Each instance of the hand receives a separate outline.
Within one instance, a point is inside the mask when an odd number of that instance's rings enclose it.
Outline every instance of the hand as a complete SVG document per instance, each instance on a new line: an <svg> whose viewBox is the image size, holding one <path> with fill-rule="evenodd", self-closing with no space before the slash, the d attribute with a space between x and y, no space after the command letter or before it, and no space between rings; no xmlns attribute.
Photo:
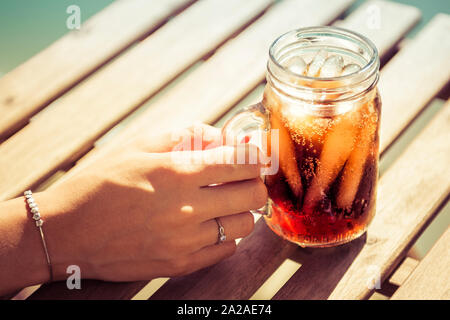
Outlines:
<svg viewBox="0 0 450 320"><path fill-rule="evenodd" d="M65 279L67 265L80 265L82 277L114 281L128 281L150 279L162 276L175 276L189 273L213 264L231 255L235 250L235 239L244 237L252 231L254 223L253 215L247 211L261 207L267 202L267 191L260 177L260 164L250 164L190 163L176 161L189 154L213 159L220 158L221 152L229 156L235 156L243 147L247 152L255 152L256 148L249 145L220 147L220 131L211 127L203 126L184 132L180 139L194 139L196 134L207 135L202 147L208 146L209 150L197 151L169 152L178 141L172 141L167 134L157 139L140 138L124 146L117 147L56 187L35 196L45 223L45 232L56 278ZM221 244L216 244L218 239L218 227L215 217L220 217L228 240Z"/></svg>

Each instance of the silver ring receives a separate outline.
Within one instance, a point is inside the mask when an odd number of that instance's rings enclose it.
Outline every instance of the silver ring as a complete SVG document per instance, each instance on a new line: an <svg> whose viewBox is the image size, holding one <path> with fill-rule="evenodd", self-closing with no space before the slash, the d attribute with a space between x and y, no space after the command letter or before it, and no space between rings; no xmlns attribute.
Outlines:
<svg viewBox="0 0 450 320"><path fill-rule="evenodd" d="M216 221L218 226L218 231L219 231L218 235L218 239L217 244L219 244L225 241L226 241L227 237L226 237L224 228L222 224L221 223L219 218L215 218Z"/></svg>

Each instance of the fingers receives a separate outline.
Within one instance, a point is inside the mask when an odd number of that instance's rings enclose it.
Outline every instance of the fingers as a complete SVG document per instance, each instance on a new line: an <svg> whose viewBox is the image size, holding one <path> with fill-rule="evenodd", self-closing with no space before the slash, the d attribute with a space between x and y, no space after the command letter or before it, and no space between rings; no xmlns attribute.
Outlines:
<svg viewBox="0 0 450 320"><path fill-rule="evenodd" d="M217 128L204 124L199 123L188 128L176 131L172 135L174 140L178 140L179 144L182 148L183 151L191 151L195 150L199 151L219 146L221 145L221 130Z"/></svg>
<svg viewBox="0 0 450 320"><path fill-rule="evenodd" d="M220 217L220 222L224 228L224 232L226 236L226 241L234 241L235 239L242 238L248 235L253 231L254 225L254 219L253 215L249 212L241 213L223 217ZM218 242L219 229L217 221L215 219L211 219L200 224L200 228L198 234L199 245L203 247L215 244Z"/></svg>
<svg viewBox="0 0 450 320"><path fill-rule="evenodd" d="M145 129L139 132L138 141L139 145L143 151L150 152L168 152L176 150L180 151L201 150L219 146L221 143L221 130L217 128L204 124L197 124L190 127L178 130L163 133L163 134L156 135L151 131Z"/></svg>
<svg viewBox="0 0 450 320"><path fill-rule="evenodd" d="M251 233L254 227L254 220L253 216L250 212L246 212L224 217L220 217L220 222L224 229L224 232L226 236L226 241L233 241L239 238L243 238ZM217 244L218 240L219 233L219 229L217 221L215 219L211 219L202 223L200 227L199 235L200 245L205 246Z"/></svg>
<svg viewBox="0 0 450 320"><path fill-rule="evenodd" d="M255 179L237 182L228 183L220 185L203 188L199 189L199 196L202 200L198 208L198 213L201 220L206 221L218 217L225 216L257 209L262 207L266 204L268 196L267 189L261 179L259 177Z"/></svg>
<svg viewBox="0 0 450 320"><path fill-rule="evenodd" d="M223 146L202 151L180 152L173 152L168 155L173 163L177 166L178 170L183 170L191 174L195 180L197 186L205 186L222 183L252 179L260 176L261 165L259 162L259 152L256 146L245 144L247 145L229 146Z"/></svg>

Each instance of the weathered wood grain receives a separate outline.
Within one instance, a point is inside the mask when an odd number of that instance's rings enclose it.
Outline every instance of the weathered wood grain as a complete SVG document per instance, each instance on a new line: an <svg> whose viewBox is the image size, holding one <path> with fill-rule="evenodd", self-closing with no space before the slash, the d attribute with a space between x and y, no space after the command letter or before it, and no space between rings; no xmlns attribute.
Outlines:
<svg viewBox="0 0 450 320"><path fill-rule="evenodd" d="M126 141L143 130L155 132L189 125L196 121L211 122L217 119L237 101L244 97L253 86L263 80L267 53L267 49L260 46L256 40L273 31L261 32L256 36L258 30L254 31L250 28L244 34L253 32L254 43L249 40L250 36L245 37L241 36L227 44L219 51L223 54L216 54L184 80L154 104L136 120L129 125L108 147L112 147L120 141ZM416 24L420 16L416 8L384 1L370 1L359 8L343 21L339 21L339 26L351 29L369 36L374 36L374 41L378 48L380 56L384 56L401 37ZM378 6L380 17L383 22L375 33L367 24L367 8L373 5ZM108 146L94 149L81 159L81 164L95 155L102 155L99 149L106 153ZM254 72L254 61L259 61L258 71ZM251 55L245 51L245 47L253 48ZM307 26L308 20L302 19L303 23ZM210 85L211 81L216 84L213 89ZM256 56L256 47L260 51ZM77 171L73 169L69 176ZM310 8L308 12L315 13ZM400 19L393 18L400 15ZM232 64L233 68L226 68ZM267 40L267 46L271 43ZM258 59L253 58L258 55Z"/></svg>
<svg viewBox="0 0 450 320"><path fill-rule="evenodd" d="M393 300L432 300L430 299L446 300L450 300L450 227L446 231L436 243L422 261L417 266L412 273L394 294L392 297Z"/></svg>
<svg viewBox="0 0 450 320"><path fill-rule="evenodd" d="M124 0L115 2L81 25L81 29L71 32L0 79L0 138L10 133L18 127L26 123L30 116L95 69L163 22L166 17L192 2L192 0L176 0L158 1L136 0Z"/></svg>
<svg viewBox="0 0 450 320"><path fill-rule="evenodd" d="M379 52L380 56L383 56L396 45L411 28L420 20L421 14L420 10L414 7L389 1L382 1L377 0L373 1L368 1L361 5L354 13L344 20L334 23L339 27L350 29L362 34L371 40L376 46Z"/></svg>
<svg viewBox="0 0 450 320"><path fill-rule="evenodd" d="M385 150L402 131L417 115L420 111L446 84L450 78L450 59L449 55L450 49L450 15L438 14L420 32L415 39L407 43L383 68L383 74L380 80L379 87L383 103L387 107L383 108L382 116L381 147ZM392 123L396 125L386 125Z"/></svg>
<svg viewBox="0 0 450 320"><path fill-rule="evenodd" d="M191 80L183 90L187 94L183 97L180 92L176 104L183 103L185 111L192 107L192 112L196 112L194 106L199 105L206 109L220 108L220 99L228 99L227 105L239 98L232 98L238 91L238 95L242 95L263 79L268 47L275 37L281 33L301 25L326 24L333 20L351 4L353 0L341 0L330 2L323 0L318 1L312 0L287 0L276 5L237 37L226 44L206 62L209 66L201 72L199 86L195 85L195 80ZM119 287L118 292L110 291L111 283L85 282L84 288L80 292L72 293L65 289L65 285L60 283L45 285L30 298L35 299L54 297L53 292L58 292L57 296L68 298L74 294L78 297L82 296L92 298L96 297L101 298L105 296L120 299L129 297L129 293L137 293L145 284L139 283L113 284ZM170 117L167 109L162 109L161 118L155 118L154 125L161 121L167 121ZM185 112L172 119L179 122L187 113ZM223 90L228 87L229 93L223 96ZM123 295L124 290L120 288L128 287L127 295ZM280 240L274 236L274 245ZM165 106L171 106L176 107L172 103ZM218 80L223 78L226 83ZM212 104L203 104L205 101ZM160 128L154 128L155 132Z"/></svg>
<svg viewBox="0 0 450 320"><path fill-rule="evenodd" d="M405 258L405 259L394 272L390 277L389 280L390 283L396 286L401 286L411 274L415 268L416 268L419 263L419 261L415 259L408 257Z"/></svg>
<svg viewBox="0 0 450 320"><path fill-rule="evenodd" d="M234 261L234 263L230 262L222 262L227 264L227 268L222 269L222 263L211 268L205 271L203 276L199 273L192 275L192 278L184 279L185 283L183 286L181 279L175 279L175 282L172 282L173 278L170 283L174 283L174 287L176 287L178 291L171 291L168 297L163 295L165 291L167 294L168 286L163 287L162 292L157 292L154 298L178 298L178 296L174 297L173 294L179 292L184 297L191 298L195 298L199 297L195 294L201 295L200 291L205 289L196 285L192 292L189 292L189 287L197 281L201 282L205 281L209 278L214 279L218 278L221 279L223 278L222 283L228 284L233 278L233 276L236 276L237 268L241 268L241 264L246 268L246 264L250 266L247 268L253 267L259 261L265 263L269 266L269 271L275 264L276 266L281 257L275 253L274 264L270 261L270 256L274 256L274 253L270 251L267 251L265 256L260 255L259 250L254 256L252 249L259 244L261 247L261 243L265 244L266 243L261 241L253 243L253 245L248 245L248 241L256 234L264 234L264 232L268 232L266 236L270 238L271 232L263 228L264 224L261 220L257 225L257 229L255 233L248 238L243 240L240 245L238 251L238 255L240 251L245 252L245 255L241 255L239 260L231 260L235 258L234 257L226 261ZM336 271L334 275L328 275L332 278L331 281L327 282L321 293L326 292L331 293L331 290L335 289L335 286L339 286L342 281L341 277L347 277L347 267L353 268L352 262L355 256L359 257L361 250L364 250L366 244L364 244L364 239L360 239L351 244L351 246L342 247L341 252L337 251L340 248L336 248L328 251L336 251L340 253L341 254L334 254L334 256L332 252L322 252L322 258L315 259L311 259L313 253L307 250L303 251L299 252L295 247L293 251L290 251L290 247L293 247L288 243L285 248L282 243L276 243L277 248L281 248L287 251L282 254L288 257L291 252L293 252L296 257L304 263L302 267L299 272L307 270L315 270L315 266L318 266L331 263L332 266L337 264L341 267L344 267ZM248 280L238 277L239 285L243 288L238 290L239 292L235 295L239 295L240 298L248 296L248 293L255 289L247 282ZM256 275L263 275L260 279L259 283L261 283L261 278L263 281L267 269L256 269L259 271ZM368 244L372 244L374 238L370 238L370 232ZM220 268L216 270L222 270L222 272L215 273L213 268ZM216 291L218 291L220 287L220 283L215 285ZM337 259L333 259L339 256L343 256L345 260ZM389 267L386 269L381 270L387 275ZM269 249L273 249L270 244L271 239L268 239L269 243ZM427 220L431 214L429 209L427 218L424 219ZM419 230L417 228L416 233L412 233L413 238ZM396 190L394 193L391 189L391 193L398 194ZM331 254L334 258L326 257ZM210 295L205 298L210 298L214 295ZM235 297L232 292L230 297ZM435 199L434 205L435 203L440 201ZM381 242L377 240L374 244ZM312 297L314 297L314 292L312 292ZM279 239L275 239L275 240L282 241ZM395 263L391 264L395 266ZM218 293L220 296L221 292ZM409 240L411 241L411 236ZM254 280L253 278L249 280ZM433 206L430 208L433 209ZM388 173L392 171L390 170ZM264 258L268 258L268 260ZM373 266L377 267L376 265ZM447 190L448 193L448 187Z"/></svg>
<svg viewBox="0 0 450 320"><path fill-rule="evenodd" d="M305 12L306 16L291 22L287 18L285 23L292 23L288 26L280 25L278 29L273 27L284 13L270 12L260 24L264 24L269 27L259 27L257 22L234 40L225 45L207 61L190 75L152 105L137 119L130 124L112 142L100 148L96 148L81 159L81 163L96 155L100 155L121 141L126 141L143 130L157 132L188 126L197 121L210 123L216 120L238 101L244 97L250 90L264 79L268 48L271 42L279 34L292 28L317 24L313 20L327 13L320 8L325 4L320 2L317 6L309 8L300 2L298 12ZM383 23L376 33L374 40L378 48L380 56L384 56L403 35L416 24L419 17L416 8L384 1L373 1L380 9L380 13ZM366 6L359 8L338 25L372 36L374 32L368 29L366 22L367 15ZM394 16L402 15L401 19L393 20ZM299 8L305 6L304 11Z"/></svg>
<svg viewBox="0 0 450 320"><path fill-rule="evenodd" d="M150 36L110 64L106 66L41 112L31 123L0 145L0 199L6 199L15 196L31 185L51 174L57 168L69 163L89 149L97 138L180 72L212 50L237 30L267 7L271 0L252 0L243 2L239 0L203 0L196 3L170 21Z"/></svg>

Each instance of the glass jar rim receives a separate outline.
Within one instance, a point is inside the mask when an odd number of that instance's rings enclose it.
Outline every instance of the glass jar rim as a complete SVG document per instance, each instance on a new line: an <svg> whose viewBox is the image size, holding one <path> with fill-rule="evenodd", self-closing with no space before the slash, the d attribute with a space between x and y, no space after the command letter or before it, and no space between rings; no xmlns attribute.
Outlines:
<svg viewBox="0 0 450 320"><path fill-rule="evenodd" d="M378 80L379 63L378 51L374 43L366 37L356 32L343 28L332 26L313 26L292 30L285 33L278 37L272 44L269 49L268 76L277 80L285 86L287 86L294 90L303 90L314 91L329 94L342 93L350 87L354 87L365 88L362 91L373 88L376 84ZM288 46L296 43L315 44L311 39L315 37L334 38L338 40L346 41L359 48L357 53L352 51L353 54L358 55L363 59L365 63L358 71L341 76L333 77L312 77L295 73L282 65L277 54ZM364 59L363 54L369 56ZM347 97L342 99L347 101Z"/></svg>

